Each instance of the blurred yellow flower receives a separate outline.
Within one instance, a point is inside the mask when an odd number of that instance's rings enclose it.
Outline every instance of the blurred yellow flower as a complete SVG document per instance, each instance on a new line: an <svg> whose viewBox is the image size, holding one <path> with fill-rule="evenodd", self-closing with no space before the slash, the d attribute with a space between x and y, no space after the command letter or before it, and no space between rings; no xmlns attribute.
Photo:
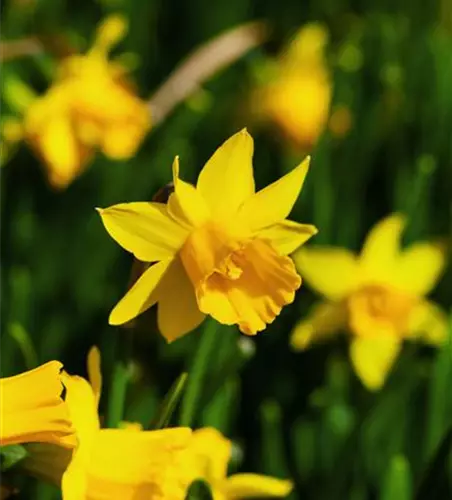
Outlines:
<svg viewBox="0 0 452 500"><path fill-rule="evenodd" d="M70 447L76 445L66 404L63 400L64 389L61 372L62 364L56 361L51 361L39 367L15 376L0 379L1 418L0 427L0 444L4 446L13 444L34 442L49 443L54 443Z"/></svg>
<svg viewBox="0 0 452 500"><path fill-rule="evenodd" d="M26 110L23 125L23 136L42 159L46 166L50 184L56 188L64 188L81 173L96 149L100 149L107 157L114 159L125 159L134 155L143 138L150 128L150 114L146 103L137 97L127 77L127 70L120 63L108 60L109 51L123 37L126 30L126 23L121 16L110 16L99 27L95 43L85 55L74 55L63 60L59 68L55 81L44 95L33 100Z"/></svg>
<svg viewBox="0 0 452 500"><path fill-rule="evenodd" d="M98 350L93 347L88 357L88 364L91 384L81 377L64 374L64 382L67 388L67 402L79 444L72 453L53 447L29 446L30 457L25 460L24 469L42 478L61 484L64 500L108 500L182 499L192 476L190 454L187 447L190 441L192 433L190 428L175 428L153 431L141 431L137 427L117 429L101 429L97 409L101 391L100 358Z"/></svg>
<svg viewBox="0 0 452 500"><path fill-rule="evenodd" d="M324 52L328 39L328 34L324 26L318 23L310 23L301 28L275 65L275 74L271 81L257 90L253 103L254 110L262 119L272 121L294 145L304 150L312 149L325 127L328 119L331 96L331 82Z"/></svg>
<svg viewBox="0 0 452 500"><path fill-rule="evenodd" d="M437 305L424 298L434 287L445 265L444 251L441 245L430 243L417 243L401 251L400 242L405 220L400 214L394 214L379 222L370 232L359 257L342 248L317 248L303 249L294 256L296 264L312 287L328 300L317 305L307 319L300 322L293 331L291 342L294 349L304 349L312 342L324 339L342 329L349 329L352 335L350 354L356 373L369 389L376 390L382 386L400 350L404 339L419 339L435 345L443 342L447 329L447 321L445 315Z"/></svg>
<svg viewBox="0 0 452 500"><path fill-rule="evenodd" d="M252 162L253 140L246 130L242 130L224 143L213 155L200 173L196 188L180 179L178 157L173 163L174 191L167 204L151 202L126 203L99 210L106 229L115 240L139 260L146 262L157 262L148 268L113 310L109 318L110 324L121 324L127 322L158 302L158 323L161 332L168 341L174 340L199 325L207 313L223 324L237 324L243 333L253 335L262 330L279 314L283 306L292 302L301 282L291 259L287 256L317 232L316 227L286 220L301 190L309 165L309 157L292 171L264 189L255 193Z"/></svg>
<svg viewBox="0 0 452 500"><path fill-rule="evenodd" d="M210 485L214 500L228 500L260 497L285 497L293 490L292 482L258 474L241 473L226 477L228 464L231 454L231 442L214 428L202 428L193 433L190 450L193 455L194 478L203 479Z"/></svg>

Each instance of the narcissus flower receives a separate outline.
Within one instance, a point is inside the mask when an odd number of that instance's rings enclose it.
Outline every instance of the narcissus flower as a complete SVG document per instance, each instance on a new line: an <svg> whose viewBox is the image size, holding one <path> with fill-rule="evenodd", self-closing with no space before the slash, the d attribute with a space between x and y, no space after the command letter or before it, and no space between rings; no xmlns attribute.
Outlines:
<svg viewBox="0 0 452 500"><path fill-rule="evenodd" d="M307 319L300 322L292 333L292 346L296 349L303 349L313 342L324 339L341 330L349 330L352 336L350 354L356 373L369 389L376 390L382 386L401 348L404 339L418 339L434 345L443 342L447 329L446 316L437 305L424 298L434 287L445 265L444 249L441 245L430 243L416 243L404 250L399 246L404 224L404 217L394 214L381 221L370 231L359 257L344 249L315 247L301 250L294 257L296 264L312 287L323 295L328 300L317 305Z"/></svg>
<svg viewBox="0 0 452 500"><path fill-rule="evenodd" d="M249 498L278 497L286 497L293 489L292 482L258 474L244 473L235 474L227 477L227 469L231 454L231 442L214 428L204 428L194 431L190 448L194 455L193 459L194 476L198 479L204 479L210 486L215 500L228 500Z"/></svg>
<svg viewBox="0 0 452 500"><path fill-rule="evenodd" d="M56 361L51 361L39 367L15 376L0 379L1 411L0 434L0 442L2 446L21 443L39 442L44 443L54 443L70 447L75 445L68 409L63 399L62 364Z"/></svg>
<svg viewBox="0 0 452 500"><path fill-rule="evenodd" d="M101 391L100 358L96 348L89 353L88 364L91 384L81 377L64 374L64 382L67 389L67 403L79 446L71 453L53 449L49 447L40 448L36 446L29 448L30 456L25 462L25 468L36 475L58 482L61 478L57 474L63 474L61 482L64 500L110 500L173 499L184 498L184 494L192 476L187 448L191 438L191 428L176 428L154 431L143 431L127 429L101 429L97 409Z"/></svg>
<svg viewBox="0 0 452 500"><path fill-rule="evenodd" d="M270 81L257 90L253 103L254 110L262 119L273 122L294 145L305 150L312 148L325 127L328 119L332 91L330 77L324 52L328 37L326 29L318 23L309 23L300 30L278 60L274 63L274 74Z"/></svg>
<svg viewBox="0 0 452 500"><path fill-rule="evenodd" d="M124 35L126 28L126 22L119 16L111 16L100 26L95 43L86 54L71 56L63 60L59 68L55 81L44 95L33 100L26 110L23 127L23 135L46 164L50 183L56 188L64 188L77 176L81 173L96 149L100 149L105 155L113 159L124 159L133 156L150 126L149 110L145 102L136 96L130 83L127 79L127 69L118 62L108 60L109 51Z"/></svg>
<svg viewBox="0 0 452 500"><path fill-rule="evenodd" d="M196 187L180 180L178 157L173 164L174 190L167 204L146 202L120 204L99 211L107 231L117 242L141 261L154 262L142 275L110 314L110 324L121 324L127 322L158 302L158 322L160 330L169 342L197 327L207 313L222 324L237 324L243 333L253 335L262 330L279 314L283 306L293 301L295 292L302 284L289 255L318 231L315 227L286 220L301 190L309 166L309 157L292 171L263 190L255 193L252 162L253 140L244 129L226 141L213 155L200 173Z"/></svg>

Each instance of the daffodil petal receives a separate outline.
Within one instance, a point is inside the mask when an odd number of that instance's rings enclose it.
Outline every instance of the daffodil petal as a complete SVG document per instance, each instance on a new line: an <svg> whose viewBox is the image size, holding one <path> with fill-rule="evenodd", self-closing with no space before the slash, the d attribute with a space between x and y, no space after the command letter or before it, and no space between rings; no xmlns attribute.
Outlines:
<svg viewBox="0 0 452 500"><path fill-rule="evenodd" d="M344 249L328 247L313 247L307 248L302 248L292 256L296 265L302 276L309 284L314 289L330 300L340 300L350 293L358 284L359 280L359 272L358 259L349 251Z"/></svg>
<svg viewBox="0 0 452 500"><path fill-rule="evenodd" d="M285 497L293 490L293 483L288 480L284 480L257 474L243 473L241 474L235 474L227 478L225 488L227 498L242 499L252 497Z"/></svg>
<svg viewBox="0 0 452 500"><path fill-rule="evenodd" d="M198 190L190 184L185 182L179 178L179 160L177 156L173 163L173 173L174 193L171 194L168 201L168 211L171 216L181 224L188 228L198 227L207 221L210 215L209 210L203 198Z"/></svg>
<svg viewBox="0 0 452 500"><path fill-rule="evenodd" d="M417 296L422 296L427 294L433 289L439 278L445 266L446 261L444 249L441 245L437 245L430 243L418 243L411 246L401 254L397 266L394 284L398 286L400 289Z"/></svg>
<svg viewBox="0 0 452 500"><path fill-rule="evenodd" d="M170 258L174 255L183 244L188 233L183 227L170 217L164 204L151 202L134 202L115 205L105 209L99 209L103 224L112 238L128 251L134 254L137 259L147 262L152 262Z"/></svg>
<svg viewBox="0 0 452 500"><path fill-rule="evenodd" d="M152 483L153 479L157 485L159 480L159 473L169 466L167 459L171 459L173 454L181 451L188 445L192 434L191 429L183 427L177 427L153 431L136 431L124 429L102 429L96 437L91 456L89 474L94 478L103 478L115 484L143 485Z"/></svg>
<svg viewBox="0 0 452 500"><path fill-rule="evenodd" d="M100 352L97 346L93 346L90 350L88 354L87 361L87 368L89 380L96 400L96 404L98 407L100 398L102 387L101 361Z"/></svg>
<svg viewBox="0 0 452 500"><path fill-rule="evenodd" d="M355 337L352 342L350 348L350 354L353 365L358 376L362 382L369 390L374 391L379 390L383 385L401 349L401 341L396 335L383 335L382 336L362 337Z"/></svg>
<svg viewBox="0 0 452 500"><path fill-rule="evenodd" d="M251 233L259 231L272 225L280 222L287 218L301 191L309 166L310 159L308 156L302 163L290 172L275 182L255 194L244 202L238 213L238 221L246 227Z"/></svg>
<svg viewBox="0 0 452 500"><path fill-rule="evenodd" d="M214 214L220 218L232 216L239 208L246 199L253 195L255 190L252 164L253 146L253 139L245 129L231 137L220 146L204 166L198 178L197 188Z"/></svg>
<svg viewBox="0 0 452 500"><path fill-rule="evenodd" d="M315 305L309 313L307 317L298 322L292 332L290 341L291 345L294 350L304 350L313 343L326 340L346 326L347 320L347 311L343 303L327 302L322 302Z"/></svg>
<svg viewBox="0 0 452 500"><path fill-rule="evenodd" d="M68 116L62 114L51 117L45 125L41 133L38 144L39 149L45 160L48 167L50 181L57 187L64 187L70 183L76 176L81 166L81 162L80 149L76 141L74 133Z"/></svg>
<svg viewBox="0 0 452 500"><path fill-rule="evenodd" d="M401 238L405 223L405 218L399 214L392 214L375 225L369 233L363 246L360 258L360 262L363 274L368 280L389 281L393 278L398 264L398 260L400 253Z"/></svg>
<svg viewBox="0 0 452 500"><path fill-rule="evenodd" d="M409 326L407 334L407 338L412 339L419 339L431 345L440 345L446 341L449 324L448 318L445 312L436 304L430 301L421 300L414 308L410 316Z"/></svg>
<svg viewBox="0 0 452 500"><path fill-rule="evenodd" d="M259 238L265 240L269 241L273 248L281 255L288 255L292 253L303 244L318 232L317 228L313 225L303 224L288 220L284 220L265 229L259 232Z"/></svg>
<svg viewBox="0 0 452 500"><path fill-rule="evenodd" d="M206 427L197 430L193 433L190 445L190 450L193 455L192 463L196 468L196 475L201 478L205 478L209 483L214 484L222 480L226 477L228 464L230 459L232 447L230 439L225 438L217 429L210 427Z"/></svg>
<svg viewBox="0 0 452 500"><path fill-rule="evenodd" d="M63 475L61 486L64 500L78 500L86 498L87 488L87 476L81 458L77 459L77 452L75 452L74 457Z"/></svg>
<svg viewBox="0 0 452 500"><path fill-rule="evenodd" d="M30 442L48 442L70 447L75 445L75 439L67 407L62 397L64 387L61 372L62 364L56 361L52 361L33 369L15 376L0 379L1 409L0 442L1 446Z"/></svg>
<svg viewBox="0 0 452 500"><path fill-rule="evenodd" d="M171 263L171 259L159 262L153 265L143 273L133 286L119 302L112 311L109 318L109 323L113 325L119 325L129 321L148 309L158 301L159 295L158 286L161 279Z"/></svg>
<svg viewBox="0 0 452 500"><path fill-rule="evenodd" d="M205 316L199 309L197 302L193 285L188 277L186 272L179 257L177 257L172 263L164 277L159 288L159 299L157 316L159 329L168 342L172 342L195 328L204 320Z"/></svg>
<svg viewBox="0 0 452 500"><path fill-rule="evenodd" d="M76 432L79 443L79 449L83 448L86 449L88 443L90 443L100 427L99 418L98 418L96 397L91 386L84 378L77 376L73 376L63 373L64 380L64 384L66 388L66 403L69 409L70 417Z"/></svg>

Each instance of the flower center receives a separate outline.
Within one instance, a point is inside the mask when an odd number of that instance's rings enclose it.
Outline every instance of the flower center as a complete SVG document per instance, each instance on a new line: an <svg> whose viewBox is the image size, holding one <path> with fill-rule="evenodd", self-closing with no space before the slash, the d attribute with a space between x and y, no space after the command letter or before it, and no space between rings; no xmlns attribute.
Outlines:
<svg viewBox="0 0 452 500"><path fill-rule="evenodd" d="M415 303L414 298L397 290L381 285L370 285L362 288L353 293L347 300L350 327L355 334L364 336L388 334L403 336L406 330L408 323L410 314Z"/></svg>
<svg viewBox="0 0 452 500"><path fill-rule="evenodd" d="M252 335L264 329L268 323L272 322L279 313L283 306L293 301L295 291L301 285L301 281L290 258L278 255L268 242L257 239L241 239L235 236L222 225L210 222L202 227L197 229L189 236L180 252L181 260L194 287L199 308L204 314L209 314L223 324L238 324L240 329L244 333Z"/></svg>

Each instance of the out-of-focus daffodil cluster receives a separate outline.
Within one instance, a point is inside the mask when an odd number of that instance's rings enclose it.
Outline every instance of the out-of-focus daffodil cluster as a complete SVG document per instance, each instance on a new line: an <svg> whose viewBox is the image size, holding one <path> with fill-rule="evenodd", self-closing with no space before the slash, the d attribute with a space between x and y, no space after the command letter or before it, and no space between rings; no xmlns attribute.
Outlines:
<svg viewBox="0 0 452 500"><path fill-rule="evenodd" d="M303 150L311 150L324 130L329 117L332 88L332 84L326 58L325 51L328 40L328 33L326 27L318 23L310 23L301 28L277 60L272 62L269 72L268 81L258 88L253 99L252 110L258 119L271 123L289 140L292 145Z"/></svg>
<svg viewBox="0 0 452 500"><path fill-rule="evenodd" d="M151 125L151 118L147 104L138 97L127 74L127 68L120 63L109 59L109 51L124 37L127 27L126 21L121 16L111 16L100 25L94 43L86 54L73 55L63 59L59 64L54 80L48 90L42 96L35 96L31 89L24 99L24 85L15 85L9 93L20 92L20 105L23 115L21 122L12 120L3 123L2 132L6 146L22 139L27 143L44 163L50 184L56 189L64 189L83 171L96 151L100 150L108 157L115 160L127 159L134 155Z"/></svg>
<svg viewBox="0 0 452 500"><path fill-rule="evenodd" d="M346 249L317 247L302 249L295 255L295 262L311 286L325 297L327 301L317 304L309 316L298 324L293 331L291 342L294 349L305 349L311 344L328 338L342 330L348 330L351 335L350 356L357 374L369 389L376 390L382 386L398 355L405 339L420 340L437 346L446 339L447 317L436 304L424 298L434 287L445 265L445 252L442 245L431 243L417 243L401 251L401 237L405 221L402 216L395 214L378 223L369 233L359 258Z"/></svg>

